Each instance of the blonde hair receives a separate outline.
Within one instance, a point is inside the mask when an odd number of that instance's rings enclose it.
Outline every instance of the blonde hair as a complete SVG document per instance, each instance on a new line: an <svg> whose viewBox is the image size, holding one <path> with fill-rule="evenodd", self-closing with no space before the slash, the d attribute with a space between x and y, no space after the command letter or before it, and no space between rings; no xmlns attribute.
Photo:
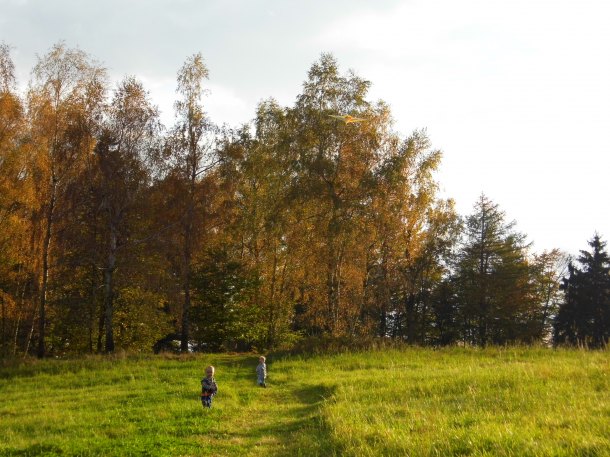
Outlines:
<svg viewBox="0 0 610 457"><path fill-rule="evenodd" d="M266 362L266 357L264 356L259 356L259 360L263 359L261 360L264 362Z"/></svg>
<svg viewBox="0 0 610 457"><path fill-rule="evenodd" d="M210 371L213 376L215 372L215 368L214 367L210 365L211 366L206 367L205 371L206 375Z"/></svg>

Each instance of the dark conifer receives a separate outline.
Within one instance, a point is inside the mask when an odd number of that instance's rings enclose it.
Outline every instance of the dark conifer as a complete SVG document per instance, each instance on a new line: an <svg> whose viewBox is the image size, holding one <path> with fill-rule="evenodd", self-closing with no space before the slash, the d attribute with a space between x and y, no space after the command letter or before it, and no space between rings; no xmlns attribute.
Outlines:
<svg viewBox="0 0 610 457"><path fill-rule="evenodd" d="M554 326L554 340L556 344L566 344L583 345L596 348L605 346L610 338L610 259L605 249L606 243L596 234L588 244L591 248L591 252L582 250L577 260L581 267L570 264L568 277L563 279L562 289L565 297L564 303L560 307Z"/></svg>

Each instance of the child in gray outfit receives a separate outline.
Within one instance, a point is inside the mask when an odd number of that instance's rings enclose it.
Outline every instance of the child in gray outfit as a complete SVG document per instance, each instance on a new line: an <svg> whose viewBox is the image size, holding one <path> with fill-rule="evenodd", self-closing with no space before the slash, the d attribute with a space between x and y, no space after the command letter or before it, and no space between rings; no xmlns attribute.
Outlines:
<svg viewBox="0 0 610 457"><path fill-rule="evenodd" d="M262 387L266 387L266 383L265 381L267 376L266 365L266 359L264 356L260 356L259 359L259 363L257 367L256 366L257 379L258 385Z"/></svg>

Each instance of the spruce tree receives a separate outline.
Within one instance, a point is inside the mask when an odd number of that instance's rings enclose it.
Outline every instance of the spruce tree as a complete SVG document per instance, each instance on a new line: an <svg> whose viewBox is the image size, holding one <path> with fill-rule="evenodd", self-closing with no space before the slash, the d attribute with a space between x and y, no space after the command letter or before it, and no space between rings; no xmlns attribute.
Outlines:
<svg viewBox="0 0 610 457"><path fill-rule="evenodd" d="M480 200L475 204L474 213L466 218L464 239L458 257L456 273L457 298L464 342L484 346L490 343L501 344L512 341L521 341L529 339L528 327L530 311L536 304L532 297L529 265L527 259L527 247L524 235L514 230L515 222L506 222L504 212L485 195L481 195Z"/></svg>
<svg viewBox="0 0 610 457"><path fill-rule="evenodd" d="M582 250L577 260L581 267L570 264L568 277L563 280L562 289L564 293L564 301L559 310L554 327L554 340L556 344L565 344L584 345L597 348L605 346L610 338L610 259L605 249L606 242L601 241L600 236L596 234L589 243L591 251Z"/></svg>

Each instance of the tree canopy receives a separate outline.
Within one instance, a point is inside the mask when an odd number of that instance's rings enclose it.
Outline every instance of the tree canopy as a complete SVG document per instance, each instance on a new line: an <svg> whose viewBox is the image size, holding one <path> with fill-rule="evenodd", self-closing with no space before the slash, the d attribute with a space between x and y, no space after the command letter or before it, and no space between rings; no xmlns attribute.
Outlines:
<svg viewBox="0 0 610 457"><path fill-rule="evenodd" d="M161 125L157 109L144 84L130 75L112 87L103 67L86 53L59 43L37 60L27 92L18 93L9 46L0 45L0 287L2 355L87 353L172 348L179 350L237 350L285 347L304 337L397 339L411 344L466 345L548 342L605 346L609 337L609 265L605 245L597 235L580 257L568 266L567 255L557 250L537 254L496 203L482 194L469 216L457 215L453 199L440 198L435 173L443 157L423 129L404 137L393 130L389 105L369 98L371 83L350 71L343 73L333 55L323 53L311 67L293 106L282 106L272 98L260 101L251 124L234 128L217 126L205 111L205 83L210 73L200 52L188 57L177 73L176 122L168 128Z"/></svg>

